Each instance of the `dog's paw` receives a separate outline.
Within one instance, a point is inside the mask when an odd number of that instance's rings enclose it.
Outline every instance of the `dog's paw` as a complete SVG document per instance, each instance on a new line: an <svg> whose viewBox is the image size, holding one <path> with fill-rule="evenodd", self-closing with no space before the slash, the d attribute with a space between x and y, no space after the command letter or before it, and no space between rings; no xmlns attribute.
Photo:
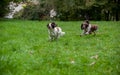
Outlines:
<svg viewBox="0 0 120 75"><path fill-rule="evenodd" d="M84 33L87 34L89 34L89 32Z"/></svg>

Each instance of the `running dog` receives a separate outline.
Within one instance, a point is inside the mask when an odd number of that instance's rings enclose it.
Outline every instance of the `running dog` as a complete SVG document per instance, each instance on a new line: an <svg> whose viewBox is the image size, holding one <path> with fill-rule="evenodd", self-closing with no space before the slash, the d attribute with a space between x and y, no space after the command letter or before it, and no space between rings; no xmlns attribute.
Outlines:
<svg viewBox="0 0 120 75"><path fill-rule="evenodd" d="M99 28L97 27L99 26L90 24L88 20L85 20L81 25L81 30L83 30L83 34L82 32L81 37L83 35L95 33L93 34L96 35L95 31Z"/></svg>
<svg viewBox="0 0 120 75"><path fill-rule="evenodd" d="M56 23L52 22L47 25L49 35L49 39L52 41L53 40L57 40L59 37L64 35L66 33L61 31L63 30L59 27L58 27Z"/></svg>

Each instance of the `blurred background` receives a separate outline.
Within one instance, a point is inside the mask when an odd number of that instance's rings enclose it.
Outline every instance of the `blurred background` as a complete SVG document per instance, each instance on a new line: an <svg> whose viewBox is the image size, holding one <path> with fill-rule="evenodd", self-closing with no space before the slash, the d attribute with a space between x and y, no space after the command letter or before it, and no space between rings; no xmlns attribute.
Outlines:
<svg viewBox="0 0 120 75"><path fill-rule="evenodd" d="M120 0L0 0L0 18L20 19L31 20L55 20L66 21L70 21L87 20L85 19L92 20L96 20L115 21L119 21L120 19Z"/></svg>

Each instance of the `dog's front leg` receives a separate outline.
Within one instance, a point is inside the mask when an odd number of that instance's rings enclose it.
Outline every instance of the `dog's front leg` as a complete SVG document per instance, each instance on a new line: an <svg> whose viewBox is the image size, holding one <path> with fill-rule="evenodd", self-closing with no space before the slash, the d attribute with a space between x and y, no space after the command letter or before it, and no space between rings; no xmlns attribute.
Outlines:
<svg viewBox="0 0 120 75"><path fill-rule="evenodd" d="M54 36L50 35L49 38L50 41L53 41L54 40Z"/></svg>
<svg viewBox="0 0 120 75"><path fill-rule="evenodd" d="M55 37L55 39L56 41L59 37L58 32Z"/></svg>
<svg viewBox="0 0 120 75"><path fill-rule="evenodd" d="M52 37L50 35L49 37L49 41L52 41Z"/></svg>
<svg viewBox="0 0 120 75"><path fill-rule="evenodd" d="M81 36L85 35L86 31L84 30L83 30L80 36Z"/></svg>

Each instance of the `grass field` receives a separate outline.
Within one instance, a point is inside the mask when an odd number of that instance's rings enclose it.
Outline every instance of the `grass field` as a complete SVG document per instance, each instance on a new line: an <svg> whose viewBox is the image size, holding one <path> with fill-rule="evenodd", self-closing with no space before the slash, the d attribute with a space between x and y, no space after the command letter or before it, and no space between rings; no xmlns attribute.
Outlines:
<svg viewBox="0 0 120 75"><path fill-rule="evenodd" d="M91 21L92 24L98 24L99 28L95 37L93 35L89 35L81 37L80 36L81 32L80 27L80 23L81 25L82 21L56 21L56 22L66 33L65 35L58 40L52 42L48 41L48 33L46 25L50 22L48 21L36 21L16 20L2 20L4 21L0 21L0 75L119 75L120 73L120 20L119 22L111 21Z"/></svg>

